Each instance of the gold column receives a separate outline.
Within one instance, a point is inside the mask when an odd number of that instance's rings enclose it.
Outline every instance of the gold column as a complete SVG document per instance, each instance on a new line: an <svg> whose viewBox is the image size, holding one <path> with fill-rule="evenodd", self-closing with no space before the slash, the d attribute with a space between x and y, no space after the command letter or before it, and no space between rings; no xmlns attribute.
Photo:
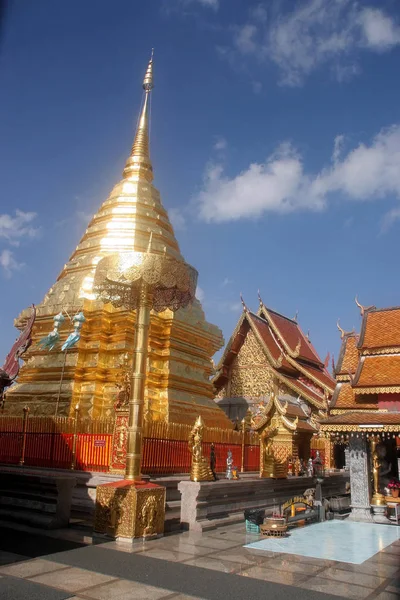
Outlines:
<svg viewBox="0 0 400 600"><path fill-rule="evenodd" d="M246 421L244 417L241 422L242 443L241 454L241 473L245 472L244 471L245 453L245 441L246 425Z"/></svg>
<svg viewBox="0 0 400 600"><path fill-rule="evenodd" d="M139 294L139 299L137 311L137 320L135 330L135 338L133 368L131 391L129 402L129 409L127 439L127 446L125 480L141 480L141 460L144 396L146 377L146 369L148 353L148 341L150 321L150 315L152 303L151 296L146 284L142 283Z"/></svg>
<svg viewBox="0 0 400 600"><path fill-rule="evenodd" d="M25 465L24 464L25 457L26 439L28 420L29 410L30 410L28 406L23 407L23 424L22 441L21 454L19 464L21 466Z"/></svg>

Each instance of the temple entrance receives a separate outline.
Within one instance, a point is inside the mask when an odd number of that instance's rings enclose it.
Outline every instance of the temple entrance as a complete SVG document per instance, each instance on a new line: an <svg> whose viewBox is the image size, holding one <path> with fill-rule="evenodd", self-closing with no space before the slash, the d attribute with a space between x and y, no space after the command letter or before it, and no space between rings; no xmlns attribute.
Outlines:
<svg viewBox="0 0 400 600"><path fill-rule="evenodd" d="M303 433L299 433L296 437L296 443L298 451L298 455L299 459L302 459L306 464L311 455L311 435Z"/></svg>
<svg viewBox="0 0 400 600"><path fill-rule="evenodd" d="M347 445L345 444L335 444L333 448L334 460L334 465L336 469L341 469L345 468L346 464L346 459L345 452Z"/></svg>

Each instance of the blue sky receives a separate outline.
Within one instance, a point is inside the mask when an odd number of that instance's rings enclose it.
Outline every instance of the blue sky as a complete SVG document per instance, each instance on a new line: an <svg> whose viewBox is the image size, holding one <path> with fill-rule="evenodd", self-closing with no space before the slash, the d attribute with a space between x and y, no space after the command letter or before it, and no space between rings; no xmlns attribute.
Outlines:
<svg viewBox="0 0 400 600"><path fill-rule="evenodd" d="M240 291L249 307L256 310L258 288L265 304L291 317L299 310L299 321L324 359L328 350L336 355L340 343L335 321L340 317L343 328L359 327L360 319L354 296L367 305L399 305L400 159L400 5L398 0L355 2L351 0L258 1L246 0L176 0L145 2L126 0L68 0L10 1L0 41L0 202L1 362L14 339L13 320L28 304L41 302L85 230L86 224L119 178L131 144L141 98L141 82L151 48L155 46L155 88L153 93L151 141L155 183L172 218L184 257L199 270L199 292L208 319L221 327L227 341L240 314Z"/></svg>

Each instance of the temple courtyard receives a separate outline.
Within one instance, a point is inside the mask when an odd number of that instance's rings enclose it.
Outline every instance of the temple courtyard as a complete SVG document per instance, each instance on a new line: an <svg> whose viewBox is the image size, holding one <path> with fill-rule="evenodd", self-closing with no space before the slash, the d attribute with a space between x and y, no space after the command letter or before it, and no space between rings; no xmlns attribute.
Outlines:
<svg viewBox="0 0 400 600"><path fill-rule="evenodd" d="M110 542L93 544L91 538L71 528L52 532L51 537L40 535L26 529L2 529L0 539L0 597L9 600L35 599L48 600L81 599L112 600L169 599L180 600L200 598L210 600L260 598L324 600L335 598L394 600L400 597L400 528L393 525L386 526L337 520L293 529L285 540L261 539L259 535L246 533L244 523L221 527L201 534L183 532L144 542L124 543Z"/></svg>

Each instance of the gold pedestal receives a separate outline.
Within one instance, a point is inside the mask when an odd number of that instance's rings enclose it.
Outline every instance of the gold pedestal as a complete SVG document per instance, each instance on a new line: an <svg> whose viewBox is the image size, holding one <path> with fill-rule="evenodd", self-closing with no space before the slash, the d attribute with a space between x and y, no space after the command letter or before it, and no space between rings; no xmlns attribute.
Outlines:
<svg viewBox="0 0 400 600"><path fill-rule="evenodd" d="M378 506L382 506L386 505L386 500L384 495L380 493L374 493L371 500L371 505Z"/></svg>
<svg viewBox="0 0 400 600"><path fill-rule="evenodd" d="M266 460L263 466L261 477L264 478L275 478L273 479L287 478L287 469L286 465L278 462L272 457Z"/></svg>
<svg viewBox="0 0 400 600"><path fill-rule="evenodd" d="M163 534L164 530L166 488L144 481L123 480L98 486L96 497L96 506L94 524L94 532L116 538L126 538L130 539L144 537L152 537Z"/></svg>

